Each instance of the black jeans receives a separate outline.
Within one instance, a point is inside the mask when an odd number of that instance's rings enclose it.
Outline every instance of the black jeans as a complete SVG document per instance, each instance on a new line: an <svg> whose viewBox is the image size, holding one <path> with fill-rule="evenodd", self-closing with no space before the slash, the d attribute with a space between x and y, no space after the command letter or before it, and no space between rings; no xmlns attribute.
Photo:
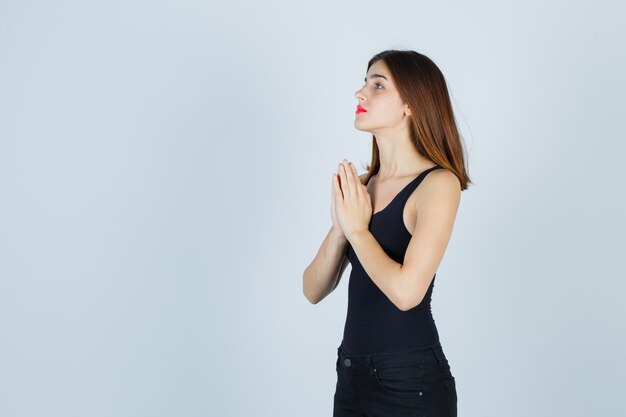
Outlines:
<svg viewBox="0 0 626 417"><path fill-rule="evenodd" d="M378 352L370 354L346 354L343 350L343 344L339 345L336 364L337 376L336 390L334 397L333 417L401 417L405 416L420 417L457 417L457 403L456 382L440 343L417 349Z"/></svg>

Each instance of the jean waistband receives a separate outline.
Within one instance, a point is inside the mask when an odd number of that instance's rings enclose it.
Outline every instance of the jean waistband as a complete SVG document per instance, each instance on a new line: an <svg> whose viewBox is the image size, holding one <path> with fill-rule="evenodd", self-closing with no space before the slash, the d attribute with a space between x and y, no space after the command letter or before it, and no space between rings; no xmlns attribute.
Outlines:
<svg viewBox="0 0 626 417"><path fill-rule="evenodd" d="M338 355L339 366L344 366L353 369L367 369L371 370L400 364L405 365L414 365L434 363L440 364L448 361L447 360L440 342L431 345L415 348L392 350L363 354L351 354L343 351L343 341L337 349Z"/></svg>

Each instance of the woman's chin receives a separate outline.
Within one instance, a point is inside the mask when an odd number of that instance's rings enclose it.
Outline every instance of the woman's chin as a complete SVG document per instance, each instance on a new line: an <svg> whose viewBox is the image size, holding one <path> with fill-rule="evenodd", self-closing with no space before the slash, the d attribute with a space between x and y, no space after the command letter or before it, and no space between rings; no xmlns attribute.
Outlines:
<svg viewBox="0 0 626 417"><path fill-rule="evenodd" d="M355 129L365 132L370 132L370 130L359 121L355 119L354 124Z"/></svg>

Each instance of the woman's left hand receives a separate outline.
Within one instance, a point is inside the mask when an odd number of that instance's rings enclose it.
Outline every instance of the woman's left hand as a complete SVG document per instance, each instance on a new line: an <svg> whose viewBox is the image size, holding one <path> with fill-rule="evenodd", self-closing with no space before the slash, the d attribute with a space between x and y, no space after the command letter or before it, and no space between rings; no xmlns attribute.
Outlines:
<svg viewBox="0 0 626 417"><path fill-rule="evenodd" d="M335 207L338 220L344 233L348 240L357 232L369 230L369 225L372 215L372 211L371 198L366 187L361 181L355 167L350 163L344 159L339 165L339 177L335 173L334 190Z"/></svg>

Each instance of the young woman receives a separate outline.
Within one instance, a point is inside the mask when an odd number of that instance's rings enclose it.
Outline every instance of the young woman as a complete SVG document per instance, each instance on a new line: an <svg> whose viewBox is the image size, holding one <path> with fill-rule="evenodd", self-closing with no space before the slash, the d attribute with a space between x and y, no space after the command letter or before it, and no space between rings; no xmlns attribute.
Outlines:
<svg viewBox="0 0 626 417"><path fill-rule="evenodd" d="M376 55L369 61L364 86L355 93L358 102L354 125L359 130L373 133L372 158L365 174L359 176L353 164L343 159L332 179L331 228L314 259L303 274L303 293L315 305L336 288L348 263L352 265L348 293L348 308L342 341L337 350L337 379L333 412L333 417L356 416L383 417L420 416L457 417L457 395L455 379L441 344L430 306L435 277L451 235L462 192L471 182L466 172L464 152L454 118L445 80L439 68L427 57L414 51L387 50Z"/></svg>

